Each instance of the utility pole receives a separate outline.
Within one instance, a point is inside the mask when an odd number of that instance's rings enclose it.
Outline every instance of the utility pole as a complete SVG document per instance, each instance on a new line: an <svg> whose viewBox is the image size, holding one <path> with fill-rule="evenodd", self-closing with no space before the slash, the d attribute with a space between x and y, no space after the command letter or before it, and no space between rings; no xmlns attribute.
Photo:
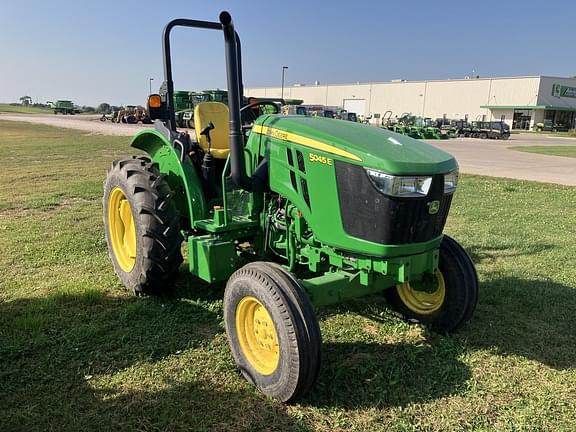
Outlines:
<svg viewBox="0 0 576 432"><path fill-rule="evenodd" d="M281 99L283 99L284 91L284 86L285 74L285 70L289 68L287 66L283 66L282 69L282 76L281 93Z"/></svg>

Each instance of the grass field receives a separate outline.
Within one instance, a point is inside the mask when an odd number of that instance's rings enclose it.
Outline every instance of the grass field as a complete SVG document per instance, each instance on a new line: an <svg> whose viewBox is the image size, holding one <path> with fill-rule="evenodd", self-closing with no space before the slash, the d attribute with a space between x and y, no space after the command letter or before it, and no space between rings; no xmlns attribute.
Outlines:
<svg viewBox="0 0 576 432"><path fill-rule="evenodd" d="M514 150L531 153L535 153L547 155L569 157L576 157L576 146L517 146L515 147L509 147Z"/></svg>
<svg viewBox="0 0 576 432"><path fill-rule="evenodd" d="M17 105L13 105L2 103L0 103L0 113L4 112L5 113L11 113L34 114L49 114L53 113L53 110L49 108L44 108L38 107Z"/></svg>
<svg viewBox="0 0 576 432"><path fill-rule="evenodd" d="M101 219L102 182L110 160L130 154L127 138L89 135L81 132L0 120L0 295L0 431L104 431L108 430L169 431L453 431L460 430L537 431L575 431L576 423L576 188L536 183L463 176L445 231L462 241L477 265L481 284L480 299L475 317L460 333L450 337L433 334L416 325L407 325L390 312L380 295L319 311L324 341L323 364L317 386L309 396L296 405L284 406L262 396L237 373L228 349L222 321L222 286L208 287L183 273L173 293L163 298L135 298L123 291L108 260Z"/></svg>

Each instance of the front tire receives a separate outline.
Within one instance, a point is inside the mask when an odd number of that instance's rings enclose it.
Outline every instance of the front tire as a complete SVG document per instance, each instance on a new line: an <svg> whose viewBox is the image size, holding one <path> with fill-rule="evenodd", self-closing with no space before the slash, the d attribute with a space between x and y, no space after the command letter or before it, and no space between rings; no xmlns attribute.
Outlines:
<svg viewBox="0 0 576 432"><path fill-rule="evenodd" d="M179 214L172 200L173 195L168 185L159 172L157 167L149 159L134 157L128 160L114 161L109 171L104 186L103 211L106 240L110 257L116 273L125 286L136 294L157 294L172 286L178 274L179 267L182 261L181 248L182 239L179 227Z"/></svg>
<svg viewBox="0 0 576 432"><path fill-rule="evenodd" d="M280 266L265 262L256 262L247 265L236 271L228 281L224 296L224 320L229 344L237 365L247 380L257 386L264 394L283 402L292 401L305 394L313 385L318 375L320 364L322 342L319 327L310 301L294 277Z"/></svg>
<svg viewBox="0 0 576 432"><path fill-rule="evenodd" d="M411 287L409 283L400 284L385 291L385 295L391 307L402 315L406 320L419 322L430 327L434 330L441 333L447 333L456 331L471 318L476 307L478 296L478 279L474 265L467 253L455 240L445 234L440 247L439 266L437 274L437 289L433 292L419 291Z"/></svg>

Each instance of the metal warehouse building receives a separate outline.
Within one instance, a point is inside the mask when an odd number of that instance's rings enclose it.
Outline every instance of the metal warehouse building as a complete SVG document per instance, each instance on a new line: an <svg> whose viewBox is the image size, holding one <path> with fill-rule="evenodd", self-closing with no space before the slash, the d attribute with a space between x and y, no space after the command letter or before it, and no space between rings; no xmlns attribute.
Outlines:
<svg viewBox="0 0 576 432"><path fill-rule="evenodd" d="M388 110L392 111L392 117L408 113L422 117L477 120L503 120L514 129L530 129L537 123L543 123L545 120L571 128L575 128L576 96L576 78L566 78L543 76L525 76L523 77L477 78L419 81L396 80L388 82L333 85L309 85L297 84L292 86L267 88L248 88L245 92L248 96L278 98L283 94L284 98L301 99L307 104L338 106L360 115L383 114Z"/></svg>

